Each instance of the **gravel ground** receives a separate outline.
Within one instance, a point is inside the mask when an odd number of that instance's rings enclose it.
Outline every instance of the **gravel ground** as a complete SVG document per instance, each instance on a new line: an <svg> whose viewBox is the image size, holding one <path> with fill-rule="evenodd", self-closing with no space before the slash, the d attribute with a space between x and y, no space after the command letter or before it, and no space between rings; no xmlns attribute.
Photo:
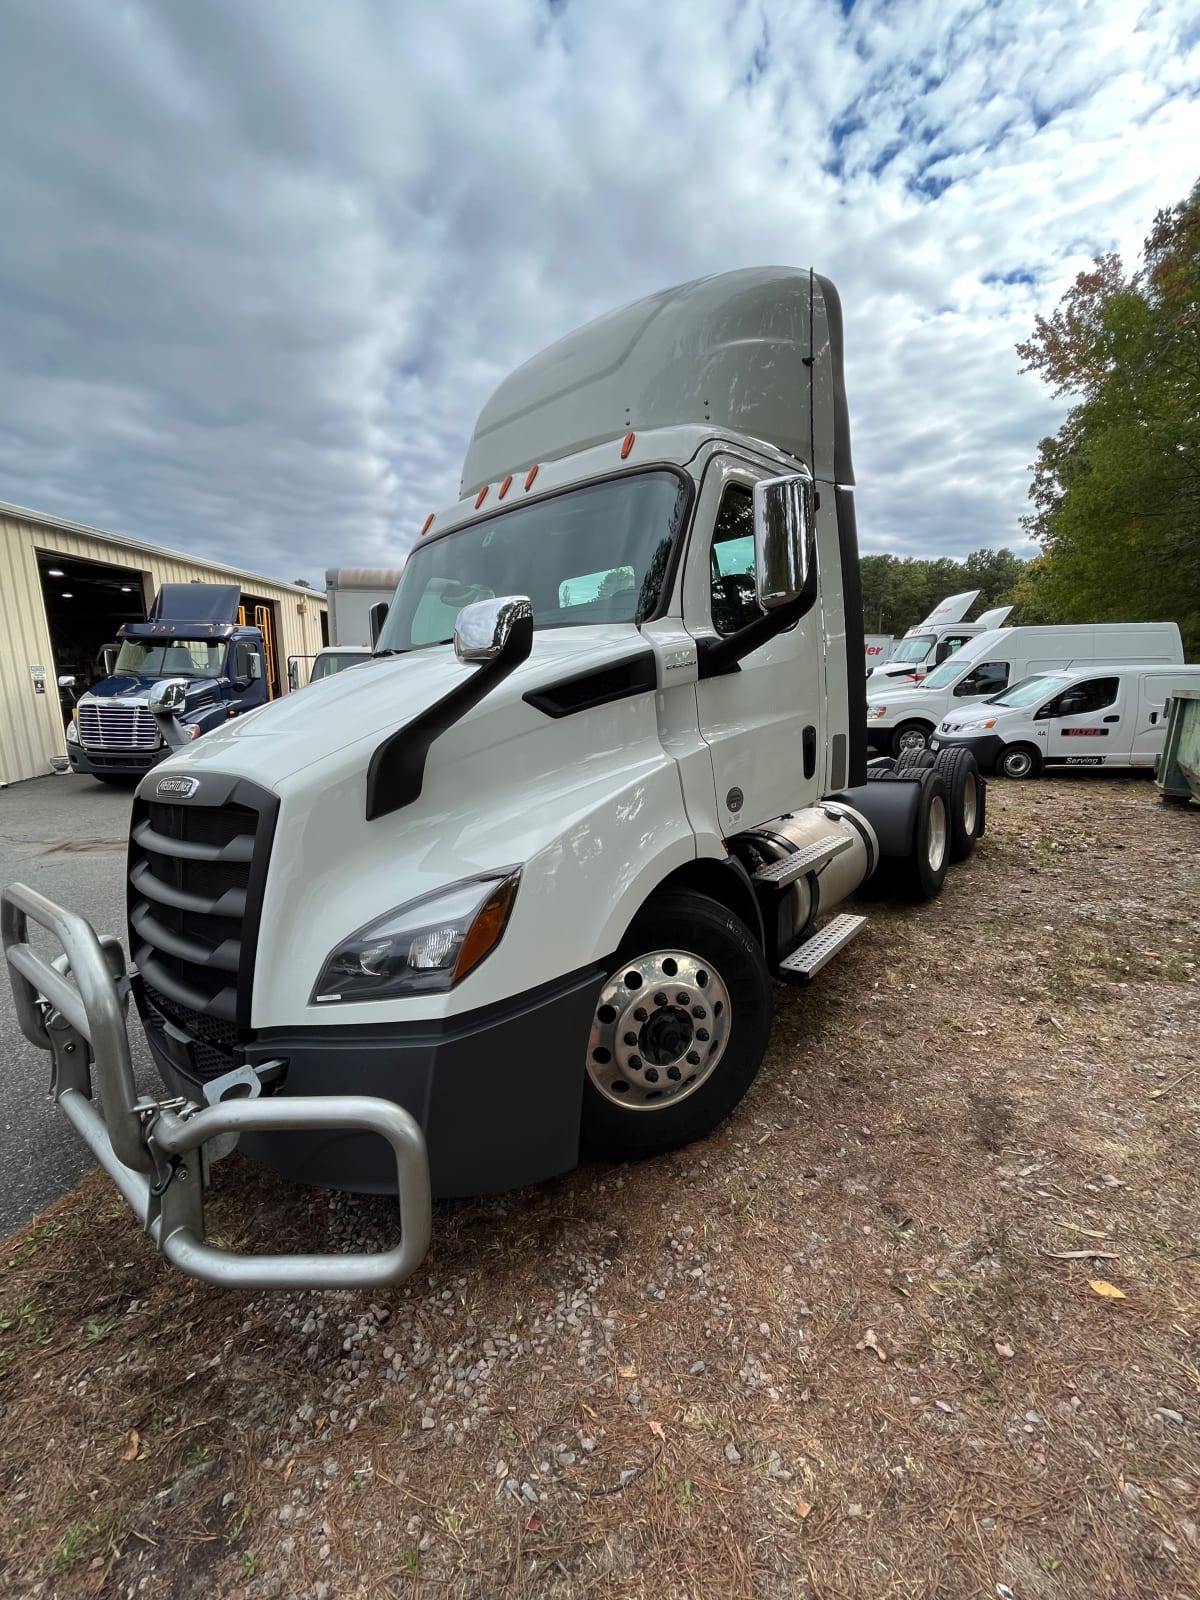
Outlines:
<svg viewBox="0 0 1200 1600"><path fill-rule="evenodd" d="M871 906L872 928L808 991L782 990L766 1069L731 1121L701 1145L632 1169L587 1168L520 1195L435 1208L434 1247L420 1276L382 1295L217 1293L175 1276L150 1252L99 1178L90 1179L7 1245L0 1308L0 1484L8 1527L0 1583L13 1596L375 1596L686 1597L976 1596L1194 1599L1200 1591L1200 1292L1195 1167L1200 1154L1199 982L1194 908L1200 887L1200 813L1163 808L1144 782L1090 780L993 787L988 838L933 907ZM388 1243L394 1215L385 1201L289 1189L235 1157L219 1166L211 1224L232 1245L265 1219L283 1242L317 1248Z"/></svg>

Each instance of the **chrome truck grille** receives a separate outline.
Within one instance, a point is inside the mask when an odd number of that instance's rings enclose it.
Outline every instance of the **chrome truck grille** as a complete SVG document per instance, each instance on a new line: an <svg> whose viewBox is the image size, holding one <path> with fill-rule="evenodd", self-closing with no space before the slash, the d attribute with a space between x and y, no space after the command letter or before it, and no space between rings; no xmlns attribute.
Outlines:
<svg viewBox="0 0 1200 1600"><path fill-rule="evenodd" d="M78 705L76 712L76 723L81 742L86 748L152 750L159 747L161 740L154 716L146 707L127 703L89 701Z"/></svg>
<svg viewBox="0 0 1200 1600"><path fill-rule="evenodd" d="M160 801L140 794L133 805L128 876L130 944L150 1022L165 1020L190 1037L193 1068L201 1078L216 1077L238 1063L238 1046L249 1041L251 991L264 884L277 803L274 796L244 781L208 774L198 781L193 797ZM160 783L179 783L179 779L151 779L142 787L154 795Z"/></svg>

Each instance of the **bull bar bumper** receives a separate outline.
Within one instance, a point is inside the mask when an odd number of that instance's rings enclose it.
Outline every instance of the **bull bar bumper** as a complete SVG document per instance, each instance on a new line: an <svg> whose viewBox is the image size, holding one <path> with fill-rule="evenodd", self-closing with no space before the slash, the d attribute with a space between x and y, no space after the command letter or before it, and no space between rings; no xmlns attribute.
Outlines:
<svg viewBox="0 0 1200 1600"><path fill-rule="evenodd" d="M158 1101L139 1096L134 1080L126 1018L130 985L122 949L115 937L99 938L88 921L20 883L0 892L0 933L20 1027L29 1042L51 1053L51 1095L126 1200L156 1247L183 1272L217 1286L248 1289L376 1289L408 1278L426 1257L431 1233L431 1191L425 1139L419 1124L402 1106L370 1095L337 1095L271 1098L261 1095L268 1068L243 1068L205 1087L205 1106L184 1098ZM203 1193L211 1161L228 1152L241 1134L296 1130L350 1130L377 1134L389 1144L396 1162L401 1238L386 1252L243 1254L209 1244L205 1236ZM49 961L28 942L30 920L49 932L63 952ZM93 1099L93 1070L102 1104Z"/></svg>

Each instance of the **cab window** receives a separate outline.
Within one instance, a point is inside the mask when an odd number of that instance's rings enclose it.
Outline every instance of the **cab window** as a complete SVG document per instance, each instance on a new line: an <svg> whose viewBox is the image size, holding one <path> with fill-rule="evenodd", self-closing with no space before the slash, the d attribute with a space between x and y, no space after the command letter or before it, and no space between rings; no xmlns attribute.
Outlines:
<svg viewBox="0 0 1200 1600"><path fill-rule="evenodd" d="M1048 718L1078 716L1105 709L1115 703L1118 696L1119 680L1116 676L1090 680L1069 686L1047 704L1038 715Z"/></svg>
<svg viewBox="0 0 1200 1600"><path fill-rule="evenodd" d="M1009 673L1008 663L995 661L982 663L969 672L956 686L953 692L955 696L985 696L995 694L1004 689L1008 683Z"/></svg>
<svg viewBox="0 0 1200 1600"><path fill-rule="evenodd" d="M762 615L757 599L755 577L752 491L743 485L731 484L725 489L715 523L710 555L711 601L712 622L720 635L732 635Z"/></svg>

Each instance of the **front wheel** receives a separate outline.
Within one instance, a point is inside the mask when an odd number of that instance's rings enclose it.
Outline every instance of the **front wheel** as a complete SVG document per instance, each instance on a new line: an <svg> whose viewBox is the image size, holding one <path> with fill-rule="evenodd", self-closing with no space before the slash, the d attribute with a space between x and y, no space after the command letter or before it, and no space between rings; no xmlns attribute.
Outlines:
<svg viewBox="0 0 1200 1600"><path fill-rule="evenodd" d="M892 753L898 758L904 751L916 751L926 748L933 730L931 725L920 721L914 720L902 723L895 730L892 737Z"/></svg>
<svg viewBox="0 0 1200 1600"><path fill-rule="evenodd" d="M618 1161L638 1160L664 1153L705 1136L735 1108L759 1070L769 1037L772 1010L770 978L763 951L743 921L718 903L694 892L676 892L657 897L639 914L600 993L588 1042L581 1131L581 1147L589 1156Z"/></svg>
<svg viewBox="0 0 1200 1600"><path fill-rule="evenodd" d="M1006 777L1014 779L1023 779L1037 777L1041 770L1041 755L1033 746L1022 744L1015 744L1004 748L997 762L997 771Z"/></svg>

